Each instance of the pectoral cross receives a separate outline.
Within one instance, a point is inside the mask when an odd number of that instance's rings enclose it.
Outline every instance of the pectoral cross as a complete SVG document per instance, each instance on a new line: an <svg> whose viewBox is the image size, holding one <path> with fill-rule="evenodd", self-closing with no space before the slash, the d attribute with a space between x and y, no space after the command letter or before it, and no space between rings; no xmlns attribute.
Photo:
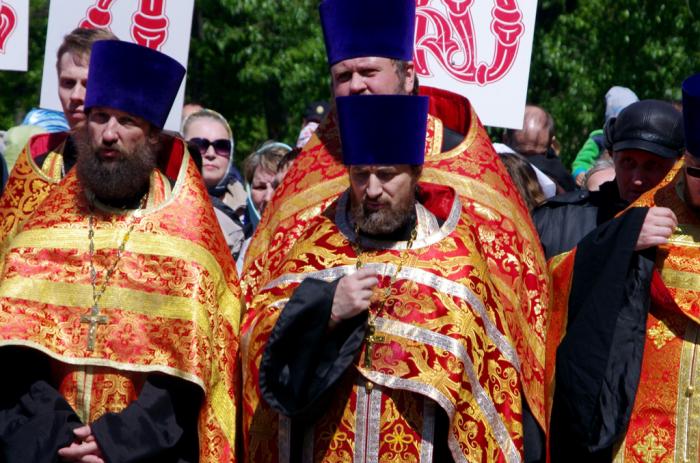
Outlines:
<svg viewBox="0 0 700 463"><path fill-rule="evenodd" d="M369 321L367 331L365 338L366 345L366 349L364 363L365 368L370 369L372 366L372 359L374 347L374 344L384 342L385 338L382 336L378 336L375 334L376 328L374 321Z"/></svg>
<svg viewBox="0 0 700 463"><path fill-rule="evenodd" d="M108 320L107 316L99 315L99 308L97 304L93 304L90 315L83 315L80 319L81 323L89 323L88 332L88 343L87 347L89 351L93 351L94 349L95 338L97 326L99 324L107 324Z"/></svg>

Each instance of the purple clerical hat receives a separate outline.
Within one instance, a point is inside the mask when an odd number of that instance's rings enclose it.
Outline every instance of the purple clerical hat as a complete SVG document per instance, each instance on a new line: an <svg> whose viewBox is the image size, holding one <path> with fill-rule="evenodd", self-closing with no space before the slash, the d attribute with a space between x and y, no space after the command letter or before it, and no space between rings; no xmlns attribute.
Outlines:
<svg viewBox="0 0 700 463"><path fill-rule="evenodd" d="M359 57L383 57L406 61L412 60L415 28L416 5L414 0L324 0L319 6L329 66L344 60Z"/></svg>
<svg viewBox="0 0 700 463"><path fill-rule="evenodd" d="M112 40L96 41L92 46L85 103L85 110L95 107L107 107L123 111L144 119L159 128L163 128L185 74L185 68L173 58L152 49L128 42Z"/></svg>
<svg viewBox="0 0 700 463"><path fill-rule="evenodd" d="M352 95L354 96L337 97L336 102L342 146L343 160L346 165L395 165L399 164L422 165L424 161L428 110L428 97L405 95Z"/></svg>
<svg viewBox="0 0 700 463"><path fill-rule="evenodd" d="M700 158L700 74L696 74L687 78L682 85L682 97L685 139L686 147L687 151L694 156Z"/></svg>

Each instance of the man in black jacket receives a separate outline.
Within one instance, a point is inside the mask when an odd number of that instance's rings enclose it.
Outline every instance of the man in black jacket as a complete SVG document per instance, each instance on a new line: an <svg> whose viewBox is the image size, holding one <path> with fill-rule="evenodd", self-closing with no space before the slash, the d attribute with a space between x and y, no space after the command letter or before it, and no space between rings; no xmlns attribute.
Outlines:
<svg viewBox="0 0 700 463"><path fill-rule="evenodd" d="M549 328L550 339L561 339L556 352L556 377L549 438L552 462L582 463L643 461L647 462L699 462L697 416L698 397L697 353L700 336L698 311L699 287L697 283L700 257L700 214L700 75L694 75L683 83L683 104L686 147L684 160L656 187L639 197L625 213L597 228L580 241L575 251L564 256L554 264L554 285L569 292L554 311L554 321L566 310L566 321Z"/></svg>
<svg viewBox="0 0 700 463"><path fill-rule="evenodd" d="M683 152L684 142L682 115L671 104L657 100L643 100L629 106L622 111L617 118L611 118L605 126L605 137L607 149L612 152L616 176L615 180L602 184L599 192L577 191L554 197L532 213L547 259L574 248L581 239L598 226L610 220L646 191L657 185L666 175Z"/></svg>

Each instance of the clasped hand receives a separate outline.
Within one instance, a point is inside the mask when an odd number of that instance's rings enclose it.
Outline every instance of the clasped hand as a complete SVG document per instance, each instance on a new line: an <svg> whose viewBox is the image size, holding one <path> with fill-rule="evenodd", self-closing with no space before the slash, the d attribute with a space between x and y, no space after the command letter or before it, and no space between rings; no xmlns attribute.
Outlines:
<svg viewBox="0 0 700 463"><path fill-rule="evenodd" d="M74 429L75 439L69 446L59 449L58 454L62 461L67 462L90 463L105 463L101 451L89 425L86 425L81 427Z"/></svg>

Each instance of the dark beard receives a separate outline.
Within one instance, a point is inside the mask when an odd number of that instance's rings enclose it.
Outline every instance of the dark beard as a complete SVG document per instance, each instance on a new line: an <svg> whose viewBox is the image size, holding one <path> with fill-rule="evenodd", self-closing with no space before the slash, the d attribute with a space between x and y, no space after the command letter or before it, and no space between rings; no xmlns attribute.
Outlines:
<svg viewBox="0 0 700 463"><path fill-rule="evenodd" d="M151 172L156 168L156 154L153 148L145 142L135 147L131 153L117 146L110 146L109 149L117 150L121 155L118 159L105 162L97 155L102 146L97 146L88 140L87 133L76 137L75 144L78 155L76 170L79 180L83 186L95 194L96 198L108 205L122 207L133 207L138 205L139 200L148 190Z"/></svg>
<svg viewBox="0 0 700 463"><path fill-rule="evenodd" d="M351 209L350 213L355 224L358 224L360 231L368 235L388 235L393 233L410 223L415 223L416 219L415 204L415 198L412 194L405 202L400 203L393 209L381 209L377 211L367 211L363 204L351 204Z"/></svg>

